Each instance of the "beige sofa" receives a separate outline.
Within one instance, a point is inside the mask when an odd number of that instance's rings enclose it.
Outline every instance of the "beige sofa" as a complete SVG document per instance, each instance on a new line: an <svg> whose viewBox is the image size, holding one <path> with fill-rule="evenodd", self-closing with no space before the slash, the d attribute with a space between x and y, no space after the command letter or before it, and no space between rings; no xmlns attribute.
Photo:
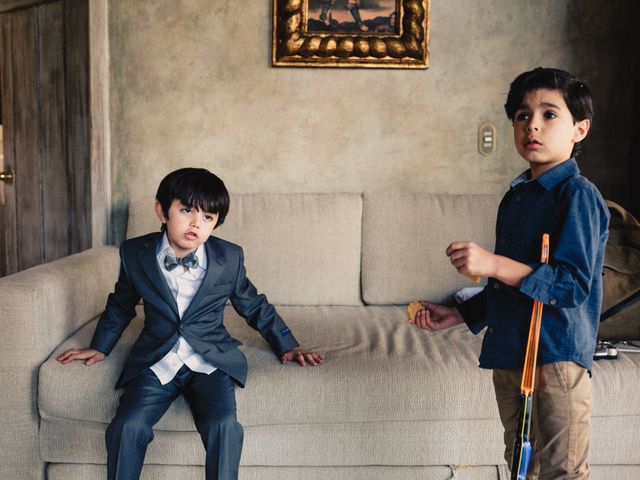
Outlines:
<svg viewBox="0 0 640 480"><path fill-rule="evenodd" d="M251 368L246 389L237 389L239 419L246 431L241 466L241 480L267 480L284 478L369 480L386 479L507 479L501 432L489 372L476 368L482 335L474 336L463 326L439 333L421 332L405 323L405 304L419 297L448 302L455 291L471 284L450 267L443 251L453 239L472 239L489 248L493 246L493 226L498 200L497 196L378 194L259 194L234 196L227 222L215 233L244 247L249 277L272 301L305 347L326 353L326 364L315 369L281 365L263 340L229 307L225 322L232 335L241 340ZM119 392L112 389L123 362L144 321L139 317L134 320L107 361L92 367L58 364L53 357L67 348L88 345L97 319L116 278L119 261L116 247L100 247L0 279L2 336L0 340L0 478L10 480L47 478L54 480L106 478L104 432L116 408ZM595 479L640 479L640 356L622 354L618 360L596 362L593 373L594 399L591 460ZM204 452L184 400L179 399L156 426L156 436L148 450L143 476L144 480L204 479ZM153 197L131 203L127 236L142 234L160 227L152 209Z"/></svg>

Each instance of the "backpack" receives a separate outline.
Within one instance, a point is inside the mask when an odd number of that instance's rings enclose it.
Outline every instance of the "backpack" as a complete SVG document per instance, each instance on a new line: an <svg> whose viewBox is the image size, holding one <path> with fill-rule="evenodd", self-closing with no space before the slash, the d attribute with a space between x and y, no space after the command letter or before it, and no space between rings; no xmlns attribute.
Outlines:
<svg viewBox="0 0 640 480"><path fill-rule="evenodd" d="M608 240L605 250L603 273L603 300L598 337L605 340L640 340L640 222L619 205L611 201L605 200L611 215Z"/></svg>

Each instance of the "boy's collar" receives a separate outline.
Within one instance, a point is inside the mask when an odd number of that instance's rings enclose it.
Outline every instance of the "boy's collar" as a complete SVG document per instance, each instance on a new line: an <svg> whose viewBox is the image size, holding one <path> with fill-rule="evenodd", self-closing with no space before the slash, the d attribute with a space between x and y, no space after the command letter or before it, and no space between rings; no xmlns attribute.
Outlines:
<svg viewBox="0 0 640 480"><path fill-rule="evenodd" d="M511 184L511 188L514 188L522 183L535 181L541 185L545 190L549 190L565 179L576 174L580 173L576 160L572 157L549 170L535 179L530 179L530 170L525 171L513 180Z"/></svg>

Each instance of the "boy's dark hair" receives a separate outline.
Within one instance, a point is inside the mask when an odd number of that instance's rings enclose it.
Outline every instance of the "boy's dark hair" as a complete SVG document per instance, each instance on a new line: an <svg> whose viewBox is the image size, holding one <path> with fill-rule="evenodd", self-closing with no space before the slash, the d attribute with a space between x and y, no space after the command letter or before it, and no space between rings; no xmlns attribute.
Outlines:
<svg viewBox="0 0 640 480"><path fill-rule="evenodd" d="M532 70L522 73L511 83L505 106L506 115L513 123L516 111L521 107L524 95L540 88L560 91L575 122L587 119L592 120L593 114L592 100L590 91L586 84L568 72L558 69L538 67ZM579 142L574 145L572 156L577 156L581 149L583 142Z"/></svg>
<svg viewBox="0 0 640 480"><path fill-rule="evenodd" d="M228 192L222 180L214 174L203 168L181 168L170 173L161 181L156 194L156 200L161 204L165 217L168 217L169 208L175 199L179 200L184 206L197 208L202 211L219 215L215 228L221 225L224 221L229 209L230 199ZM163 223L163 231L165 226Z"/></svg>

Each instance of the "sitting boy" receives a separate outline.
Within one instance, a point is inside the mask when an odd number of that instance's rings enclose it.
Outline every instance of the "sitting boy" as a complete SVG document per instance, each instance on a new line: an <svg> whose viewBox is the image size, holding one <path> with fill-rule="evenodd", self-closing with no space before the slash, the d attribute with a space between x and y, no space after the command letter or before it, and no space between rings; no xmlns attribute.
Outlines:
<svg viewBox="0 0 640 480"><path fill-rule="evenodd" d="M561 70L537 68L517 77L511 85L505 107L508 118L512 121L516 149L531 167L513 181L498 209L495 254L467 241L455 241L445 250L452 264L462 275L490 277L482 292L453 309L423 301L424 309L416 314L415 324L422 329L439 330L465 322L475 334L487 327L480 356L480 368L493 369L493 379L500 417L504 427L505 459L511 465L520 398L520 386L533 299L544 303L533 410L533 461L527 478L556 479L590 479L588 460L592 395L590 375L602 300L602 265L608 233L609 211L596 187L580 174L575 158L588 132L592 116L592 103L589 90L583 82ZM550 264L539 262L542 234L550 233Z"/></svg>
<svg viewBox="0 0 640 480"><path fill-rule="evenodd" d="M294 360L305 366L307 362L315 366L324 362L323 355L303 351L289 329L265 296L258 293L245 274L243 250L238 246L210 235L223 222L229 209L230 199L224 183L216 176L205 169L183 168L170 173L161 182L156 195L155 210L162 223L162 231L125 241L120 248L121 268L114 292L110 294L89 348L68 350L56 358L64 364L81 359L89 366L102 361L112 350L123 332L135 315L135 308L141 297L144 301L145 324L142 332L132 348L115 388L124 388L116 414L106 431L108 479L130 480L139 478L147 447L153 438L152 428L181 393L187 401L206 450L206 479L237 479L243 439L243 430L236 417L235 384L245 386L248 367L244 354L237 348L240 342L231 337L223 325L223 314L227 299L251 327L259 331L284 364Z"/></svg>

